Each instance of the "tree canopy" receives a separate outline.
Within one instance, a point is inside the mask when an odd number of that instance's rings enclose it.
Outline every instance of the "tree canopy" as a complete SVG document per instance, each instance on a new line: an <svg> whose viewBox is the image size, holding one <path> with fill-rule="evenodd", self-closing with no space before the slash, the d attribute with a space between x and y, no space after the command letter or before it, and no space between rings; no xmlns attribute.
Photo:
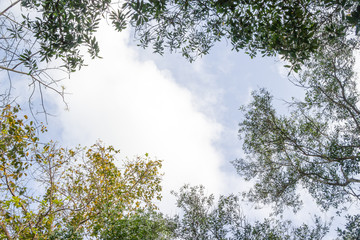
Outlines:
<svg viewBox="0 0 360 240"><path fill-rule="evenodd" d="M253 100L248 106L244 106L244 119L240 124L239 134L243 140L243 148L248 157L233 162L239 174L248 179L257 179L254 189L247 194L251 200L267 203L275 203L278 210L285 206L291 206L295 209L300 206L298 191L300 187L305 188L323 209L327 209L331 206L336 208L345 203L359 200L359 141L359 95L357 89L356 76L353 69L354 59L350 45L344 40L333 46L329 46L319 51L314 58L305 64L306 69L298 77L291 80L305 91L305 98L301 100L294 100L288 103L292 111L287 115L278 115L272 104L272 96L264 89L252 93Z"/></svg>
<svg viewBox="0 0 360 240"><path fill-rule="evenodd" d="M358 39L357 34L360 28L360 7L358 1L351 0L327 0L315 1L311 0L271 1L226 0L210 1L188 0L129 0L113 3L109 0L76 0L72 1L62 0L57 1L45 0L17 0L2 4L3 10L0 10L0 48L3 53L0 68L8 73L10 83L15 74L20 74L29 78L32 87L40 92L45 89L52 89L63 97L64 91L52 72L55 66L48 66L50 62L56 62L55 68L70 72L80 69L85 63L82 49L86 48L92 58L99 56L99 45L95 36L101 19L107 19L119 32L131 25L140 46L145 47L151 45L155 52L162 54L166 49L170 51L179 51L191 61L197 57L208 53L214 43L227 38L235 51L243 49L252 57L259 53L268 56L279 55L290 62L294 70L298 70L303 62L311 57L318 49L334 39L344 37ZM2 96L8 98L12 83Z"/></svg>
<svg viewBox="0 0 360 240"><path fill-rule="evenodd" d="M135 34L143 47L152 45L155 52L163 53L166 48L171 51L178 50L187 58L192 60L200 55L207 54L212 46L218 41L229 38L234 50L238 51L243 49L251 56L255 56L257 52L267 56L279 55L292 63L295 70L299 69L301 64L320 48L335 38L347 36L355 37L359 30L359 13L360 9L358 1L349 1L327 0L318 1L308 0L293 0L289 1L267 0L220 0L216 1L178 0L165 1L161 0L151 0L147 1L129 0L124 5L127 12L123 16L128 16L128 20L135 29Z"/></svg>

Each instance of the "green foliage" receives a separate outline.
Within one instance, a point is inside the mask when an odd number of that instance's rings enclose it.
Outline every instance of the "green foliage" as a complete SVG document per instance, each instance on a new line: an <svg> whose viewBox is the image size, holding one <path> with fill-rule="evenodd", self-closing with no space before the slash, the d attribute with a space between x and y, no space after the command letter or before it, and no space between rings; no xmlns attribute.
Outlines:
<svg viewBox="0 0 360 240"><path fill-rule="evenodd" d="M360 111L358 107L359 97L356 87L353 69L352 45L343 40L318 52L314 59L306 63L306 69L298 77L291 80L305 91L305 99L301 101L294 100L288 104L292 112L285 116L279 116L272 105L272 96L264 89L253 93L253 101L243 109L245 113L244 119L240 124L240 135L244 142L243 148L248 157L244 159L239 159L233 162L240 175L244 176L246 180L257 179L254 187L247 195L251 200L266 203L275 203L275 210L280 211L286 206L291 206L296 211L301 204L297 190L301 187L307 189L310 194L323 209L327 209L331 206L337 208L347 202L359 199L358 185L360 181L358 177L360 171L359 164L359 139L360 127L359 123Z"/></svg>
<svg viewBox="0 0 360 240"><path fill-rule="evenodd" d="M72 1L67 1L61 0L57 1L47 0L21 0L21 6L41 14L41 16L31 17L23 15L24 18L22 24L32 31L34 39L38 40L40 47L39 52L42 61L46 60L48 62L54 58L61 58L65 63L66 68L70 71L74 71L78 67L83 66L83 58L80 52L80 46L87 46L89 54L92 58L97 57L99 52L99 47L94 34L97 29L102 16L110 9L111 0L105 0L89 1L91 0L80 1L76 0Z"/></svg>
<svg viewBox="0 0 360 240"><path fill-rule="evenodd" d="M129 219L141 209L154 209L153 198L160 199L161 185L160 187L161 175L159 171L161 161L149 159L148 155L130 160L123 161L120 167L116 166L116 155L119 151L111 147L105 147L98 143L89 148L63 149L53 142L45 143L40 143L32 122L26 123L27 116L19 117L16 114L20 109L8 106L2 110L0 117L1 130L0 145L0 239L15 239L80 239L84 236L96 235L99 229L103 229L107 224L107 219ZM40 131L46 131L42 127Z"/></svg>
<svg viewBox="0 0 360 240"><path fill-rule="evenodd" d="M152 211L145 212L140 210L135 214L131 216L126 216L121 219L111 219L107 220L106 226L99 231L99 239L106 240L115 240L119 239L124 240L160 240L171 239L174 226L170 220L163 217L162 214Z"/></svg>
<svg viewBox="0 0 360 240"><path fill-rule="evenodd" d="M345 225L345 229L343 230L339 228L337 229L338 235L340 237L342 238L339 238L345 240L348 239L359 239L360 237L360 215L356 215L352 216L348 215L347 217L346 215L347 222Z"/></svg>
<svg viewBox="0 0 360 240"><path fill-rule="evenodd" d="M266 219L262 222L258 221L252 224L247 222L246 218L242 213L239 199L234 195L224 196L220 196L216 203L213 195L207 196L204 193L204 186L199 186L191 187L186 185L181 188L179 193L174 193L177 198L177 205L182 211L181 217L177 216L174 220L178 223L175 231L177 239L190 240L195 239L202 240L214 239L221 240L226 239L230 240L247 239L268 239L279 240L322 239L329 229L327 224L322 224L319 218L316 218L313 228L305 224L299 227L292 226L290 221L279 221Z"/></svg>
<svg viewBox="0 0 360 240"><path fill-rule="evenodd" d="M50 235L49 238L51 240L82 240L83 238L81 231L76 230L74 227L70 226L59 230L55 230L55 232Z"/></svg>
<svg viewBox="0 0 360 240"><path fill-rule="evenodd" d="M135 33L140 41L140 46L146 47L151 44L156 52L162 54L166 48L171 51L180 50L183 55L191 61L197 57L208 53L211 47L218 41L224 38L229 39L236 52L242 49L252 57L259 52L264 56L279 54L285 59L292 63L295 70L299 69L301 64L321 47L325 45L334 38L350 35L354 25L358 26L358 1L345 1L325 0L321 1L303 0L280 1L272 0L262 0L250 1L246 0L224 1L170 0L172 1L154 0L131 0L126 2L125 7L129 14L129 21L135 29Z"/></svg>
<svg viewBox="0 0 360 240"><path fill-rule="evenodd" d="M298 188L305 188L324 210L359 199L359 140L360 120L359 99L354 78L352 52L358 45L358 35L360 27L360 6L358 1L312 0L269 1L227 0L209 1L187 0L128 0L123 4L113 5L110 0L22 0L16 1L0 14L1 51L0 70L30 77L30 86L51 89L63 95L63 91L56 88L57 81L49 78L46 63L60 58L66 71L73 72L85 64L81 49L85 47L92 58L99 57L99 47L95 35L102 17L110 19L116 30L121 31L131 24L141 47L152 46L156 53L179 51L191 61L209 52L213 45L224 38L230 40L234 51L244 50L252 57L259 53L264 56L280 55L291 64L287 65L296 71L303 68L298 79L291 80L307 92L304 100L289 103L292 110L289 115L279 116L272 105L272 96L265 89L253 93L253 101L244 108L245 118L239 125L247 158L233 161L238 172L248 180L257 179L254 188L246 195L250 200L275 204L276 213L281 212L286 205L297 211L300 207ZM213 195L205 196L203 188L184 186L178 195L178 207L184 211L184 215L173 220L166 219L153 211L152 198L160 198L160 161L152 161L147 156L124 162L120 168L115 163L116 150L98 143L89 148L64 149L52 142L40 144L36 131L44 132L46 128L36 129L33 123L17 116L19 109L6 106L1 113L0 158L0 237L11 239L82 239L85 235L103 239L167 239L174 236L181 239L321 239L328 230L317 220L315 228L304 225L295 229L289 223L269 220L248 224L241 212L237 196L221 196L217 204ZM345 239L358 237L358 215L349 217L345 230L339 230L339 235ZM8 10L19 2L24 13L19 17Z"/></svg>
<svg viewBox="0 0 360 240"><path fill-rule="evenodd" d="M13 80L19 81L26 78L32 91L29 95L30 102L39 95L43 110L47 114L42 92L49 90L56 92L64 99L64 87L59 85L59 81L69 73L77 70L84 66L84 50L88 52L91 58L99 57L99 46L95 34L98 29L101 19L109 18L118 31L124 29L126 25L121 11L109 0L60 0L56 1L50 0L19 0L15 1L2 1L0 13L0 50L1 54L0 65L0 71L6 71L8 79L3 78L2 83L7 84L6 79L9 83L6 90L5 86L0 93L0 97L4 99L6 105L16 96L11 96Z"/></svg>
<svg viewBox="0 0 360 240"><path fill-rule="evenodd" d="M359 14L360 8L357 1L345 1L329 0L315 1L311 0L271 1L258 0L254 1L242 0L231 1L165 0L132 0L126 1L122 4L111 4L111 0L75 0L71 1L63 0L54 1L50 0L21 0L23 13L21 18L8 14L8 10L1 13L0 18L2 31L11 35L11 38L20 40L20 50L25 51L21 58L11 59L27 66L31 72L37 69L38 63L44 61L48 62L57 58L62 59L67 70L74 71L85 64L80 49L85 46L93 58L99 56L99 48L98 43L94 35L102 18L109 18L116 30L121 31L126 28L129 23L134 29L141 46L146 47L151 44L156 52L161 54L167 49L171 51L180 50L184 56L191 61L200 55L207 54L214 43L224 38L229 39L236 52L243 48L253 58L259 51L262 55L271 56L277 54L294 64L294 69L298 69L303 61L307 59L322 46L326 45L332 39L351 35L354 28L357 34L359 26ZM7 37L0 40L5 46L3 50L15 53L8 48ZM36 43L28 45L27 40Z"/></svg>
<svg viewBox="0 0 360 240"><path fill-rule="evenodd" d="M216 204L214 196L215 195L205 196L203 186L190 187L189 185L186 185L181 188L179 193L172 192L177 198L177 207L183 210L182 218L177 218L178 226L176 229L176 236L181 239L225 239L235 231L240 230L244 223L244 217L241 213L239 202L239 200L236 196L232 195L226 197L222 195Z"/></svg>
<svg viewBox="0 0 360 240"><path fill-rule="evenodd" d="M43 89L52 89L64 98L64 89L58 85L59 79L53 79L55 75L48 63L56 62L55 69L71 73L85 65L82 49L87 49L92 58L99 57L100 48L95 35L101 19L105 19L113 25L116 30L121 31L131 25L134 30L134 36L142 47L152 46L156 53L162 54L166 51L180 51L190 62L207 53L215 43L224 39L229 40L234 50L238 51L243 50L252 57L259 53L263 56L273 56L277 54L290 62L289 68L298 71L303 63L321 48L341 37L351 38L358 42L360 8L358 1L352 0L347 1L329 0L314 1L310 0L292 0L288 1L266 0L240 0L230 1L226 0L210 1L188 0L129 0L112 4L110 0L17 0L0 12L0 48L3 53L0 62L0 70L9 72L10 88L0 95L1 97L10 98L12 74L20 74L30 79L30 86L38 90L41 97ZM12 9L21 4L21 15L15 14Z"/></svg>

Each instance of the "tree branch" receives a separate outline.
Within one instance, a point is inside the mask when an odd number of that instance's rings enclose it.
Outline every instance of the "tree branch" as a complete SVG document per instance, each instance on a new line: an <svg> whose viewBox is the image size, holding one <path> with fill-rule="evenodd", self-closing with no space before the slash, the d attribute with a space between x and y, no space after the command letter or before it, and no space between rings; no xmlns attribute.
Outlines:
<svg viewBox="0 0 360 240"><path fill-rule="evenodd" d="M0 13L0 17L2 15L11 8L20 2L22 0L18 0L13 3L11 5L1 12Z"/></svg>

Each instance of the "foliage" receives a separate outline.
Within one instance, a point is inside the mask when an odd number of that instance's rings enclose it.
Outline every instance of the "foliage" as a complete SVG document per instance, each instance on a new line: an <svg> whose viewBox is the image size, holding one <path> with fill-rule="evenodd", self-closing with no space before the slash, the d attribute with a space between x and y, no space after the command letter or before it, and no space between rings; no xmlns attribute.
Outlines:
<svg viewBox="0 0 360 240"><path fill-rule="evenodd" d="M195 0L173 0L169 1L159 0L128 0L125 5L128 10L129 21L134 28L141 46L146 47L151 44L155 51L162 54L166 48L172 51L179 49L186 58L193 60L200 55L207 54L214 43L224 38L229 39L233 47L237 51L243 49L253 57L259 52L267 56L279 54L285 59L294 64L294 70L299 69L302 62L307 59L320 47L326 44L334 38L353 35L355 25L357 34L359 27L359 15L360 9L358 1L348 1L326 0L317 1L309 0L293 0L289 1L265 0L234 0L203 1Z"/></svg>
<svg viewBox="0 0 360 240"><path fill-rule="evenodd" d="M246 221L246 217L242 214L239 199L234 195L225 196L221 195L216 203L213 195L207 196L204 193L204 186L199 186L191 187L187 184L181 188L179 193L174 193L177 198L177 206L182 210L181 219L178 215L175 219L177 223L177 227L175 231L177 239L191 240L195 239L199 240L216 239L220 240L225 239L233 240L242 239L271 239L275 240L316 239L322 239L328 231L328 226L322 223L317 217L313 228L305 224L299 227L293 227L290 221L284 221L284 222L266 219L262 222L258 221L252 224Z"/></svg>
<svg viewBox="0 0 360 240"><path fill-rule="evenodd" d="M66 149L59 147L54 142L44 143L40 142L32 122L26 123L26 115L22 118L17 116L18 108L7 107L2 112L0 118L1 129L0 142L0 192L0 238L13 239L46 239L52 236L74 236L73 239L78 239L82 234L89 235L95 234L97 229L104 227L108 218L117 218L130 217L141 209L153 209L155 205L151 202L155 198L160 199L160 173L161 161L149 159L148 155L136 159L123 161L121 167L117 167L115 156L119 151L111 147L105 147L98 143L89 148ZM40 131L46 131L43 127Z"/></svg>
<svg viewBox="0 0 360 240"><path fill-rule="evenodd" d="M0 46L2 58L0 62L0 69L9 73L10 88L0 95L9 98L12 88L11 81L12 75L19 74L30 79L30 86L39 91L41 96L44 89L51 89L64 97L64 89L58 85L59 79L55 79L54 69L71 72L81 68L85 64L82 49L87 49L92 58L99 56L99 46L95 36L101 19L107 19L120 32L130 24L133 28L140 45L144 47L152 45L155 52L162 54L167 49L171 51L180 50L184 56L191 61L200 55L207 54L214 43L224 38L229 40L236 51L243 49L253 57L259 52L268 56L279 54L285 59L291 61L293 69L298 70L301 64L320 48L339 37L357 38L354 33L358 34L360 23L360 6L357 0L348 1L328 0L315 1L311 0L272 1L226 0L210 1L188 0L129 0L112 4L110 0L16 0L0 5L5 8L0 11ZM59 58L61 66L56 62L55 67L47 64Z"/></svg>
<svg viewBox="0 0 360 240"><path fill-rule="evenodd" d="M291 206L296 211L301 205L297 189L306 189L310 194L323 209L327 209L331 206L337 208L347 202L351 202L359 199L358 185L360 181L359 156L360 111L358 107L359 99L353 69L354 60L351 44L343 40L337 44L320 51L312 61L307 62L306 68L299 77L291 80L306 92L303 101L295 100L287 104L292 111L287 115L278 115L272 105L272 96L264 89L252 93L253 101L242 109L245 113L244 119L240 124L240 135L244 142L243 148L248 157L233 162L239 173L248 180L255 179L256 183L254 187L247 195L251 200L266 203L275 203L275 209L280 212L284 206Z"/></svg>
<svg viewBox="0 0 360 240"><path fill-rule="evenodd" d="M224 239L230 235L234 231L244 225L244 217L241 213L240 208L239 201L237 197L233 195L227 197L221 196L217 204L213 195L205 196L203 186L190 187L189 185L186 185L181 188L179 193L172 192L177 198L177 207L184 211L182 217L177 219L178 225L176 229L176 236L181 239Z"/></svg>
<svg viewBox="0 0 360 240"><path fill-rule="evenodd" d="M143 211L138 211L137 213L131 216L126 216L122 219L115 219L107 220L106 226L102 229L100 229L100 235L99 239L106 240L114 240L118 239L125 240L133 240L137 239L142 240L159 240L172 239L173 234L172 233L174 225L170 219L163 218L163 214L152 211L145 212Z"/></svg>
<svg viewBox="0 0 360 240"><path fill-rule="evenodd" d="M36 93L40 95L40 101L43 106L43 110L46 114L46 109L44 106L43 91L50 89L64 98L64 87L59 84L60 80L64 77L63 72L68 73L75 71L85 65L83 49L88 50L89 54L92 58L99 57L99 48L98 43L94 35L98 28L101 19L109 16L117 27L121 28L116 22L116 13L110 0L60 0L56 1L48 0L20 0L10 1L1 1L0 7L5 9L0 10L0 52L1 56L0 65L0 71L7 74L2 76L2 84L6 83L5 79L9 80L8 87L1 92L0 95L6 104L10 103L12 99L11 93L14 84L12 80L16 76L17 81L27 80L32 91L29 97L30 104Z"/></svg>
<svg viewBox="0 0 360 240"><path fill-rule="evenodd" d="M23 19L22 26L32 30L34 38L38 40L40 46L39 53L42 61L46 60L48 62L53 58L61 58L65 63L68 70L73 71L78 67L83 66L83 60L80 54L80 46L86 46L92 58L97 57L99 52L99 47L94 34L98 27L101 17L107 12L111 5L111 0L102 0L92 1L88 0L82 1L76 0L70 1L58 0L60 1L42 0L21 0L21 6L40 14L42 16L33 18L29 15L23 15Z"/></svg>
<svg viewBox="0 0 360 240"><path fill-rule="evenodd" d="M347 222L345 225L345 229L343 230L339 228L337 229L338 235L340 237L342 238L339 238L345 240L348 239L359 239L360 237L360 215L356 215L352 216L348 215L347 217L346 215Z"/></svg>

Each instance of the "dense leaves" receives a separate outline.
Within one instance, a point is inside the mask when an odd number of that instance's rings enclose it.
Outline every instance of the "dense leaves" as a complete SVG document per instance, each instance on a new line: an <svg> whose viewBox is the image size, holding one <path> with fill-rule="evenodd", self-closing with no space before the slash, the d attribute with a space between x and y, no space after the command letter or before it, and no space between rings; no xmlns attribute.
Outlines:
<svg viewBox="0 0 360 240"><path fill-rule="evenodd" d="M27 28L31 29L34 35L33 37L39 41L40 47L39 53L43 60L50 61L53 57L63 59L68 70L72 71L83 64L83 60L80 51L80 46L87 46L90 54L93 58L98 56L99 50L98 43L93 35L97 29L101 18L105 12L109 10L111 2L110 0L86 1L80 1L76 0L72 1L32 0L21 0L21 6L33 10L32 13L40 13L41 17L34 17L22 15L24 18L23 23Z"/></svg>
<svg viewBox="0 0 360 240"><path fill-rule="evenodd" d="M200 55L207 54L214 43L224 38L229 39L234 49L238 51L243 48L251 56L255 56L259 52L263 55L272 55L279 54L285 59L294 64L294 70L299 69L302 62L307 59L320 47L326 44L334 38L352 35L354 27L358 30L359 21L358 1L345 1L325 0L321 1L303 0L280 1L276 0L262 0L250 1L246 0L224 1L208 1L188 0L180 1L176 0L166 1L161 0L149 1L128 0L125 5L128 9L130 24L135 27L135 33L138 37L141 46L146 47L152 45L155 52L163 53L166 48L172 51L179 49L186 58L193 60Z"/></svg>
<svg viewBox="0 0 360 240"><path fill-rule="evenodd" d="M200 55L207 54L214 43L224 38L229 39L235 50L245 49L252 57L259 51L262 55L270 55L279 54L294 64L295 69L299 69L301 63L310 57L318 48L327 44L332 39L345 36L354 37L359 28L360 8L357 1L324 0L320 1L304 0L279 1L275 0L267 1L260 0L252 1L245 0L227 1L170 0L172 1L156 0L147 1L141 0L128 0L122 3L112 4L110 0L60 1L42 0L18 0L7 6L0 13L0 29L3 35L0 39L1 50L9 57L0 65L3 70L25 73L40 72L39 63L43 61L47 62L59 58L63 60L65 69L69 71L74 71L84 65L83 55L80 50L84 45L92 57L97 57L99 53L98 43L94 35L102 18L107 18L118 31L125 29L129 23L134 29L141 46L153 45L155 52L162 53L167 49L171 51L180 50L184 56L191 60ZM20 17L12 12L20 3L22 7L22 13ZM36 73L31 75L40 82L48 84L43 78L39 79Z"/></svg>
<svg viewBox="0 0 360 240"><path fill-rule="evenodd" d="M151 211L145 212L139 211L131 216L127 216L122 219L108 219L105 228L99 229L101 233L99 239L106 240L158 240L173 239L173 231L175 226L171 219L164 218L162 214Z"/></svg>
<svg viewBox="0 0 360 240"><path fill-rule="evenodd" d="M82 57L79 53L79 46L86 45L92 57L98 56L99 47L93 34L96 30L101 17L109 17L116 29L120 31L126 28L128 22L135 28L135 32L142 46L153 45L155 52L162 53L167 47L170 51L180 49L184 56L191 60L198 55L206 54L214 43L224 37L230 40L235 50L245 49L253 57L258 51L265 55L273 55L277 53L294 63L301 63L319 48L333 38L341 37L352 34L354 27L357 34L359 26L359 14L360 8L357 1L347 1L327 0L319 1L305 0L279 1L275 0L267 1L260 0L254 1L243 0L229 1L207 1L189 0L183 1L173 0L169 1L159 0L146 1L142 0L129 0L117 5L112 5L110 0L84 1L21 0L21 6L41 14L41 17L24 15L23 25L30 29L40 44L40 54L42 58L48 61L53 57L59 57L63 59L71 71L82 64Z"/></svg>

